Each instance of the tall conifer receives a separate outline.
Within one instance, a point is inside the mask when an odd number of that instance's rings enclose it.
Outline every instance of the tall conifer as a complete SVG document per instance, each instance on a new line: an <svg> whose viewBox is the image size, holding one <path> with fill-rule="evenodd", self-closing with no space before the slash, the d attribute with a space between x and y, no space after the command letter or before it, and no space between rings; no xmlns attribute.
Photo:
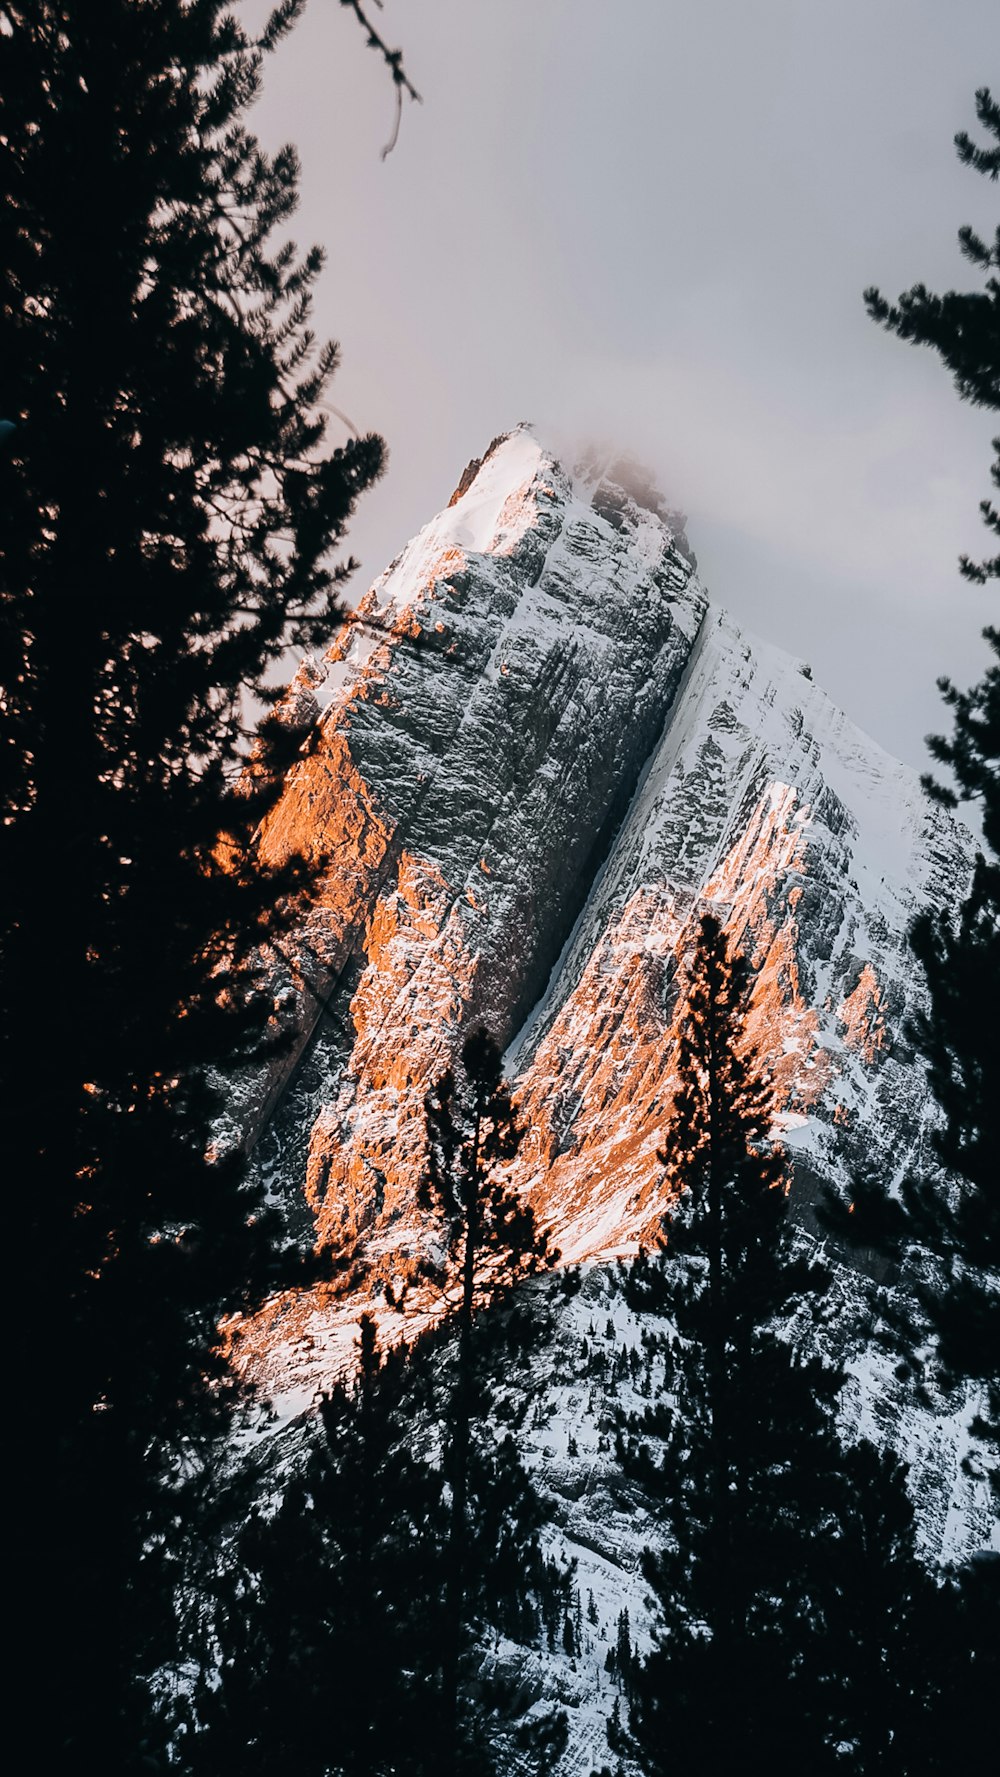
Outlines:
<svg viewBox="0 0 1000 1777"><path fill-rule="evenodd" d="M319 1436L290 1479L272 1516L253 1510L221 1575L215 1622L216 1655L195 1704L196 1731L181 1752L181 1762L199 1777L231 1771L254 1777L292 1769L305 1777L430 1777L438 1768L437 1716L440 1700L436 1655L442 1626L442 1550L447 1530L439 1469L411 1446L421 1415L418 1380L404 1348L381 1354L373 1321L362 1316L356 1373L329 1393L321 1403Z"/></svg>
<svg viewBox="0 0 1000 1777"><path fill-rule="evenodd" d="M742 1022L748 975L713 916L703 917L689 975L677 1058L678 1088L662 1160L677 1196L667 1227L665 1251L635 1267L628 1289L634 1307L670 1317L679 1336L670 1347L661 1398L621 1438L621 1458L658 1504L665 1544L645 1564L660 1612L657 1646L635 1676L633 1731L639 1762L648 1774L724 1773L747 1765L780 1773L907 1768L904 1762L867 1762L862 1724L873 1708L882 1722L909 1681L887 1655L895 1613L909 1620L903 1575L919 1584L911 1555L912 1516L897 1472L869 1446L843 1453L832 1416L841 1377L790 1340L787 1322L806 1296L826 1287L822 1272L799 1248L787 1215L782 1159L771 1143L773 1095L764 1060L748 1050ZM843 1588L841 1563L854 1547L869 1549L868 1591ZM863 1646L864 1683L844 1660Z"/></svg>
<svg viewBox="0 0 1000 1777"><path fill-rule="evenodd" d="M927 980L931 1007L917 1027L932 1090L945 1116L933 1139L941 1162L960 1181L957 1196L949 1201L936 1182L915 1178L905 1187L906 1233L940 1259L942 1268L921 1295L944 1379L972 1378L986 1386L986 1408L975 1425L995 1489L1000 1489L1000 1025L996 1014L1000 998L1000 629L991 625L983 632L993 657L980 683L964 693L943 678L939 684L954 721L951 738L933 737L929 744L934 757L952 771L956 790L925 778L927 789L946 805L968 800L980 814L985 842L968 895L958 911L923 912L910 935ZM984 280L982 289L936 295L920 283L890 305L875 288L865 292L869 314L899 338L934 349L952 375L961 399L1000 412L1000 225L990 241L968 226L959 229L960 250ZM978 146L963 131L955 139L960 160L995 184L1000 176L1000 107L985 87L976 93L977 118L987 138ZM983 585L1000 578L1000 553L978 561L963 555L959 564L966 579ZM980 503L981 515L994 541L1000 536L1000 511L989 497ZM1000 490L1000 439L996 437L990 478Z"/></svg>
<svg viewBox="0 0 1000 1777"><path fill-rule="evenodd" d="M277 238L297 202L295 151L265 155L244 121L259 88L263 55L296 20L301 0L281 0L255 43L218 0L3 0L0 11L3 437L0 441L0 661L5 730L0 760L0 986L9 1243L16 1254L21 1505L17 1519L24 1588L15 1613L35 1697L36 1762L117 1771L155 1753L141 1746L144 1703L129 1681L169 1652L179 1490L227 1397L224 1371L211 1354L218 1315L267 1283L271 1240L236 1155L210 1155L213 1101L206 1070L231 1066L259 1049L269 1010L253 957L296 873L270 879L251 864L250 843L271 777L264 771L253 795L238 791L245 687L258 687L287 645L327 636L345 570L328 563L358 495L380 471L382 444L368 437L331 451L320 404L337 349L315 348L307 317L321 255ZM275 755L283 732L273 724L265 738Z"/></svg>
<svg viewBox="0 0 1000 1777"><path fill-rule="evenodd" d="M446 1566L442 1655L443 1773L482 1769L482 1742L477 1743L469 1712L462 1709L462 1664L477 1606L495 1568L495 1553L514 1555L513 1590L518 1590L517 1561L523 1563L520 1585L525 1590L540 1564L535 1535L542 1516L510 1444L488 1455L476 1442L488 1411L477 1323L483 1307L498 1304L516 1284L550 1264L558 1257L536 1226L532 1208L510 1188L503 1171L518 1151L522 1135L502 1073L500 1052L486 1030L477 1030L465 1042L458 1076L448 1070L426 1099L427 1159L420 1200L437 1222L443 1253L433 1270L445 1293L456 1340L455 1372L446 1411L444 1469L450 1492L450 1521ZM485 1517L501 1533L496 1550L489 1550L476 1532Z"/></svg>

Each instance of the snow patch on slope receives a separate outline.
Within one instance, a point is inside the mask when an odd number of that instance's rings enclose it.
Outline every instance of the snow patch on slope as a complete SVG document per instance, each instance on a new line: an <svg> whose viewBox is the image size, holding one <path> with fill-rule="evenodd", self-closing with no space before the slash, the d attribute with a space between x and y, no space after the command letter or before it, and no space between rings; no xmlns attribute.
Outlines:
<svg viewBox="0 0 1000 1777"><path fill-rule="evenodd" d="M497 445L482 464L467 490L451 505L445 508L408 543L398 558L374 584L372 594L376 610L399 613L408 608L424 588L441 557L453 551L491 555L508 552L534 521L535 507L529 495L533 482L549 459L538 440L527 427L520 427Z"/></svg>

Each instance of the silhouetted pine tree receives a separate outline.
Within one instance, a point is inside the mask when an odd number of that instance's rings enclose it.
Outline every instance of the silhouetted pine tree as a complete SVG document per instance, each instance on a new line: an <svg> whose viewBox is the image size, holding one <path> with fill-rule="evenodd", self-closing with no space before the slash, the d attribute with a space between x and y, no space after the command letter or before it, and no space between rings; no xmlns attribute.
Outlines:
<svg viewBox="0 0 1000 1777"><path fill-rule="evenodd" d="M961 1181L957 1199L949 1202L935 1183L913 1178L905 1187L906 1235L943 1260L943 1272L920 1294L944 1380L971 1378L986 1384L987 1406L976 1427L995 1489L1000 1489L1000 1025L996 1016L1000 997L1000 630L991 626L983 632L994 657L980 683L964 693L942 678L939 685L955 720L951 738L931 737L931 753L954 773L957 792L925 778L930 793L949 806L966 799L979 809L986 848L977 860L973 885L958 912L926 912L916 919L910 939L926 973L931 1005L917 1032L928 1066L931 1088L944 1113L944 1125L933 1137L940 1161ZM961 399L1000 412L1000 225L989 243L968 226L958 231L962 252L984 277L983 289L939 296L918 284L890 306L875 288L865 292L869 313L899 338L934 348L953 377ZM964 132L955 138L960 159L995 183L1000 175L1000 108L985 88L976 93L977 115L988 145L976 146ZM1000 553L982 561L961 557L962 575L980 585L1000 577ZM994 539L1000 534L1000 512L989 498L979 508ZM990 477L1000 489L1000 436Z"/></svg>
<svg viewBox="0 0 1000 1777"><path fill-rule="evenodd" d="M421 1189L421 1205L436 1217L444 1251L434 1272L445 1294L456 1345L454 1372L444 1422L444 1470L450 1497L442 1653L442 1771L481 1770L487 1753L475 1712L462 1701L462 1666L480 1610L496 1623L498 1611L522 1608L525 1594L544 1577L536 1536L543 1514L510 1440L484 1439L489 1408L482 1343L477 1339L480 1311L503 1300L519 1282L539 1272L558 1257L536 1226L532 1208L511 1190L503 1174L523 1138L502 1073L499 1049L485 1030L477 1030L464 1043L458 1078L449 1070L426 1098L427 1162Z"/></svg>
<svg viewBox="0 0 1000 1777"><path fill-rule="evenodd" d="M322 255L273 241L297 202L295 151L265 155L243 121L260 85L262 55L297 18L300 0L283 0L254 44L219 0L7 0L0 10L0 79L4 94L0 236L4 436L0 442L0 658L5 733L0 758L0 950L8 1236L17 1275L18 1554L25 1557L17 1636L27 1660L36 1762L115 1771L156 1754L139 1746L144 1703L129 1687L171 1647L170 1595L179 1549L177 1488L197 1470L196 1448L226 1407L226 1373L212 1350L218 1317L267 1283L272 1240L234 1154L208 1158L214 1102L205 1075L258 1051L269 1011L252 958L296 872L268 880L252 865L250 845L284 735L279 723L267 731L256 792L238 788L244 687L256 687L287 646L327 637L345 570L328 564L358 495L380 471L383 446L373 437L330 451L320 400L337 358L332 345L314 351L307 313Z"/></svg>
<svg viewBox="0 0 1000 1777"><path fill-rule="evenodd" d="M411 1446L420 1411L414 1375L403 1348L381 1356L372 1319L361 1321L358 1370L352 1382L336 1387L321 1405L321 1436L269 1520L253 1510L221 1588L216 1619L219 1653L195 1703L200 1726L181 1759L195 1773L237 1772L262 1777L287 1769L311 1777L431 1776L437 1769L436 1718L440 1701L436 1660L442 1620L441 1583L447 1525L439 1470Z"/></svg>
<svg viewBox="0 0 1000 1777"><path fill-rule="evenodd" d="M546 1769L565 1739L565 1723L558 1713L532 1719L523 1733L512 1725L507 1687L477 1670L474 1687L463 1684L462 1657L485 1627L530 1643L545 1625L551 1637L566 1617L573 1572L544 1559L537 1537L545 1514L509 1436L497 1437L486 1421L490 1377L511 1341L496 1321L487 1330L478 1312L531 1266L518 1208L492 1178L479 1180L482 1201L489 1197L481 1241L499 1260L499 1274L485 1283L476 1264L470 1323L473 1350L465 1374L462 1481L465 1502L460 1549L456 1550L454 1444L460 1371L449 1324L430 1331L412 1348L380 1354L372 1318L362 1317L357 1376L322 1402L322 1438L285 1488L273 1515L254 1509L221 1571L204 1672L176 1758L195 1777L236 1769L250 1777L288 1768L316 1777L435 1777L455 1759L460 1769L492 1770L498 1746L509 1743L525 1770ZM477 1167L507 1149L512 1123L497 1094L482 1090ZM517 1258L489 1238L508 1218L521 1232ZM463 1101L448 1125L459 1143ZM455 1696L449 1694L454 1644L458 1646ZM449 1149L453 1180L458 1177L458 1148Z"/></svg>
<svg viewBox="0 0 1000 1777"><path fill-rule="evenodd" d="M742 1024L748 973L713 917L703 917L690 973L678 1049L678 1091L663 1160L680 1195L671 1213L664 1253L637 1266L627 1288L633 1306L670 1317L676 1328L660 1398L620 1441L621 1459L659 1505L667 1546L645 1562L660 1612L657 1647L635 1674L632 1732L644 1772L724 1773L743 1766L783 1772L907 1770L906 1763L868 1759L868 1715L890 1720L910 1682L910 1661L888 1662L897 1619L909 1623L908 1587L921 1583L912 1557L911 1514L896 1466L867 1446L842 1453L832 1415L841 1377L782 1336L782 1322L826 1281L820 1269L803 1256L788 1220L782 1161L770 1142L773 1096L766 1068L747 1048ZM863 1589L844 1583L854 1557L871 1567Z"/></svg>

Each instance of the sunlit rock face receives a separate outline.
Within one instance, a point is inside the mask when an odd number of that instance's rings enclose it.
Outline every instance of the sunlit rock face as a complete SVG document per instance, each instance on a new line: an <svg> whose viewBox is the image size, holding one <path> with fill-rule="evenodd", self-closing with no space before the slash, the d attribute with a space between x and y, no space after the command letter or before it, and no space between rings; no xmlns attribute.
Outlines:
<svg viewBox="0 0 1000 1777"><path fill-rule="evenodd" d="M863 736L789 657L742 634L724 612L709 606L689 658L685 678L645 776L542 1005L516 1045L515 1066L538 1143L539 1190L571 1256L579 1259L656 1234L665 1188L655 1161L672 1095L673 1049L670 1015L698 914L708 905L718 912L754 972L746 1036L775 1079L776 1128L789 1154L794 1212L806 1226L821 1183L863 1164L896 1181L920 1159L928 1110L924 1073L907 1042L905 1029L922 993L905 933L918 906L955 900L969 878L969 836L923 797L913 775Z"/></svg>
<svg viewBox="0 0 1000 1777"><path fill-rule="evenodd" d="M918 907L957 903L970 877L972 838L922 794L914 774L884 754L836 709L799 662L744 635L702 589L682 527L632 464L565 469L523 428L468 467L452 500L376 583L323 660L306 662L289 691L285 715L302 732L301 755L260 838L265 861L303 851L317 868L312 908L275 972L276 1019L295 1039L280 1063L243 1083L230 1112L272 1196L304 1238L364 1259L360 1297L331 1288L286 1294L230 1330L239 1359L287 1421L351 1359L360 1311L375 1308L385 1338L411 1338L440 1308L413 1283L401 1314L381 1288L411 1276L427 1237L415 1199L423 1157L423 1096L476 1022L488 1022L505 1048L526 1131L517 1173L567 1261L588 1261L578 1296L547 1282L555 1334L508 1390L520 1413L522 1453L551 1509L550 1551L576 1561L580 1596L590 1600L580 1658L509 1645L491 1652L522 1697L557 1699L569 1712L569 1740L557 1777L574 1777L608 1762L606 1655L626 1605L640 1651L653 1632L640 1554L657 1533L655 1514L623 1484L614 1457L615 1411L642 1407L661 1377L608 1262L658 1234L673 1184L657 1157L669 1130L681 985L699 915L711 907L752 966L746 1037L775 1082L775 1134L787 1150L794 1214L808 1228L820 1186L865 1164L891 1180L926 1162L930 1109L923 1070L906 1037L922 988L905 933ZM838 1267L817 1321L803 1331L846 1369L840 1416L846 1432L893 1445L908 1463L923 1547L931 1560L962 1556L991 1537L989 1494L964 1468L972 1395L920 1401L871 1332L879 1297L863 1255L861 1267Z"/></svg>
<svg viewBox="0 0 1000 1777"><path fill-rule="evenodd" d="M261 837L267 860L301 849L321 866L313 905L280 984L281 1016L297 1030L292 1054L245 1092L244 1129L271 1190L322 1244L362 1246L380 1280L405 1271L423 1241L413 1196L422 1158L422 1098L472 1024L485 1020L506 1047L528 1129L520 1174L567 1260L626 1253L657 1231L671 1185L656 1157L670 1115L677 988L699 912L712 906L755 971L748 1035L776 1078L776 1129L789 1150L795 1211L806 1224L820 1184L863 1160L896 1178L920 1158L927 1113L925 1079L904 1034L920 990L905 931L919 905L954 902L967 882L972 845L965 830L923 796L914 774L884 754L836 709L799 662L744 635L700 586L682 526L630 463L569 473L523 428L469 466L451 503L382 575L323 661L306 663L289 697L290 716L303 730L302 754Z"/></svg>
<svg viewBox="0 0 1000 1777"><path fill-rule="evenodd" d="M261 839L264 857L278 859L294 846L328 857L295 961L308 986L295 1005L303 1057L296 1072L255 1087L248 1129L264 1124L257 1160L277 1194L306 1196L320 1240L336 1244L363 1236L399 1256L416 1238L411 1211L422 1140L422 1097L469 1024L486 1020L505 1043L534 1005L619 828L676 696L707 606L680 524L657 507L640 506L618 481L594 474L580 489L525 430L498 442L463 479L464 492L414 540L373 588L321 667L307 669L294 716L304 727L303 754Z"/></svg>

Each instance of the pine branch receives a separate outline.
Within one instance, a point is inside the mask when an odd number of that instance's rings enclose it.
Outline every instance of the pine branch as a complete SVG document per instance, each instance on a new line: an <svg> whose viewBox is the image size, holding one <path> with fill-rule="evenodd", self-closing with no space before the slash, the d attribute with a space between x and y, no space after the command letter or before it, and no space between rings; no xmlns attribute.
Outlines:
<svg viewBox="0 0 1000 1777"><path fill-rule="evenodd" d="M960 132L953 138L959 158L962 162L985 174L995 182L1000 174L1000 105L993 101L989 88L984 87L975 92L977 116L980 125L998 138L997 147L983 148L972 142L966 131Z"/></svg>

